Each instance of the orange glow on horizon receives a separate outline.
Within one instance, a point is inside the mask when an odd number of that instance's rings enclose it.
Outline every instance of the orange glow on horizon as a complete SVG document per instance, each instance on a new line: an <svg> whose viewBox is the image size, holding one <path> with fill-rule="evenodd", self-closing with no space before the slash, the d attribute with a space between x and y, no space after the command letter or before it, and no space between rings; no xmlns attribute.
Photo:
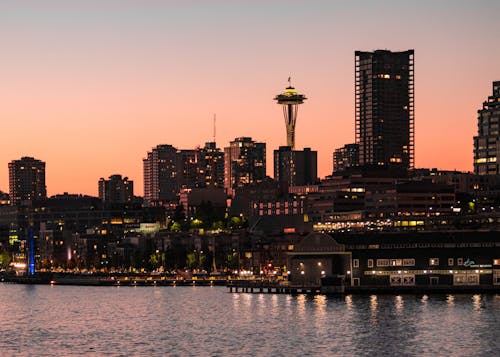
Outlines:
<svg viewBox="0 0 500 357"><path fill-rule="evenodd" d="M323 1L312 4L293 1L259 2L244 1L233 3L218 1L194 4L190 2L144 2L133 0L119 2L77 1L63 5L55 0L47 0L52 6L34 4L28 8L14 2L0 3L0 31L6 34L0 41L4 50L0 64L5 69L0 86L2 135L2 149L0 153L0 191L8 192L8 162L26 155L46 161L46 182L49 195L67 192L97 196L99 178L119 174L133 180L136 195L143 195L142 160L155 145L170 144L180 149L191 149L213 140L213 114L217 115L217 145L223 149L234 137L247 136L267 144L267 174L272 177L272 151L287 142L281 107L272 99L287 86L287 77L292 76L292 86L309 99L300 106L296 127L296 149L308 147L318 152L318 173L321 178L332 172L332 154L335 149L354 141L354 51L382 49L399 50L415 49L415 167L472 171L473 136L477 134L477 111L491 93L491 82L500 79L499 46L484 46L497 41L496 13L500 6L483 1L467 3L397 4L392 2L345 4Z"/></svg>

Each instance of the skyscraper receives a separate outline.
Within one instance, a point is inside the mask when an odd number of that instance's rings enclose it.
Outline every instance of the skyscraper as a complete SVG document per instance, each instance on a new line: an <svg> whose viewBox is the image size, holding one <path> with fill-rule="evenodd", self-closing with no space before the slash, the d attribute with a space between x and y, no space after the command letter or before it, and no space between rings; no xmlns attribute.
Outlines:
<svg viewBox="0 0 500 357"><path fill-rule="evenodd" d="M359 146L359 165L398 166L406 169L414 167L414 50L409 50L402 52L393 52L386 50L379 50L372 52L355 51L355 86L356 142Z"/></svg>
<svg viewBox="0 0 500 357"><path fill-rule="evenodd" d="M197 187L199 174L199 151L196 149L182 149L177 151L177 161L176 166L178 186L179 189L184 188L190 188Z"/></svg>
<svg viewBox="0 0 500 357"><path fill-rule="evenodd" d="M288 146L281 146L278 150L274 150L274 179L279 182L288 186L300 186L314 184L317 180L317 152L313 151L309 148L305 148L301 151L297 150L293 150Z"/></svg>
<svg viewBox="0 0 500 357"><path fill-rule="evenodd" d="M199 180L198 187L207 187L224 188L224 152L217 148L215 142L207 142L203 148L198 149L199 155Z"/></svg>
<svg viewBox="0 0 500 357"><path fill-rule="evenodd" d="M144 200L147 205L154 205L175 200L178 192L177 169L177 149L170 145L159 145L147 153L147 158L143 159L144 177Z"/></svg>
<svg viewBox="0 0 500 357"><path fill-rule="evenodd" d="M47 196L45 180L45 163L32 157L23 157L19 160L14 160L8 164L9 170L9 186L10 200L12 205L18 204L22 201L26 200L30 201L34 200L43 199Z"/></svg>
<svg viewBox="0 0 500 357"><path fill-rule="evenodd" d="M103 202L108 203L124 203L131 202L133 198L133 181L128 179L127 177L124 178L120 175L111 175L108 180L101 178L98 183L98 189L99 197Z"/></svg>
<svg viewBox="0 0 500 357"><path fill-rule="evenodd" d="M234 188L241 187L247 184L262 182L266 176L266 147L265 143L259 143L254 141L249 137L240 137L231 142L229 146L224 149L225 171L224 175L225 179L224 186L229 194L232 194Z"/></svg>
<svg viewBox="0 0 500 357"><path fill-rule="evenodd" d="M500 174L500 98L500 80L493 82L493 95L488 97L487 101L483 103L483 108L478 111L478 134L474 138L474 172L479 175Z"/></svg>
<svg viewBox="0 0 500 357"><path fill-rule="evenodd" d="M304 95L298 93L291 85L289 77L289 85L283 93L277 95L274 99L278 104L282 105L286 128L287 136L287 145L293 149L295 148L295 128L298 110L298 106L303 103L303 101L307 99Z"/></svg>

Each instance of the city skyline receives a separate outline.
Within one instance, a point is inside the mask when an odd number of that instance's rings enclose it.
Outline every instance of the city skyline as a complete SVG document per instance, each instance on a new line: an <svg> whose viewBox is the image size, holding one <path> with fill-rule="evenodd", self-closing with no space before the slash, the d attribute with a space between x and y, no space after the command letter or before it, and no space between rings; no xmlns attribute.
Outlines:
<svg viewBox="0 0 500 357"><path fill-rule="evenodd" d="M272 176L272 152L286 143L281 110L272 99L288 85L286 79L291 76L293 86L309 98L301 108L296 130L297 149L308 147L318 152L318 176L323 177L332 172L331 156L335 149L354 141L354 51L415 49L415 166L472 171L473 136L477 133L477 111L491 92L491 83L500 79L500 71L495 62L500 50L483 46L496 40L495 14L500 5L492 1L401 4L396 2L344 4L321 1L302 3L297 1L257 2L151 2L147 6L138 1L112 1L105 4L95 1L64 3L60 1L22 2L0 5L0 30L7 35L0 40L6 50L0 64L7 69L0 95L5 100L0 111L4 135L0 161L0 191L8 192L8 162L29 155L47 163L47 187L49 195L65 192L97 195L99 178L121 173L136 182L137 194L143 195L142 161L150 149L161 144L169 144L179 149L191 149L213 140L213 114L217 114L217 146L221 149L236 137L247 136L267 145L267 174ZM361 5L367 15L355 17ZM402 15L412 13L411 19Z"/></svg>

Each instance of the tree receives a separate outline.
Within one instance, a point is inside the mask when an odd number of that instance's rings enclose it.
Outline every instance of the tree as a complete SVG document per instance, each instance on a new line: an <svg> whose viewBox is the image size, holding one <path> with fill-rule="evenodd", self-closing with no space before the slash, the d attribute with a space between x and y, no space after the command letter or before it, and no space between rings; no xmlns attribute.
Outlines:
<svg viewBox="0 0 500 357"><path fill-rule="evenodd" d="M235 217L231 217L230 221L230 225L232 228L236 228L241 227L242 223L242 219L240 217L234 216Z"/></svg>
<svg viewBox="0 0 500 357"><path fill-rule="evenodd" d="M176 232L180 231L181 229L181 224L178 222L173 222L170 228L171 231Z"/></svg>
<svg viewBox="0 0 500 357"><path fill-rule="evenodd" d="M187 265L190 269L192 269L196 268L198 261L197 257L195 252L191 252L186 255Z"/></svg>
<svg viewBox="0 0 500 357"><path fill-rule="evenodd" d="M177 205L174 212L173 219L173 220L177 222L183 221L187 218L186 217L183 205Z"/></svg>
<svg viewBox="0 0 500 357"><path fill-rule="evenodd" d="M203 222L199 219L195 219L193 220L192 220L190 225L192 229L193 228L200 228L203 224Z"/></svg>
<svg viewBox="0 0 500 357"><path fill-rule="evenodd" d="M11 261L10 253L2 249L0 251L0 269L7 269Z"/></svg>
<svg viewBox="0 0 500 357"><path fill-rule="evenodd" d="M216 221L212 223L211 229L215 230L222 229L224 228L224 224L223 221Z"/></svg>

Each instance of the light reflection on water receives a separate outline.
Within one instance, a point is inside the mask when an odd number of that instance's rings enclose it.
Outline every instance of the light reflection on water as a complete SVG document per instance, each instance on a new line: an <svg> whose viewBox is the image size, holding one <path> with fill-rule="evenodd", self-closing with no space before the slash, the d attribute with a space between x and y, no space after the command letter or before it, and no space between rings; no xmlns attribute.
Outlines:
<svg viewBox="0 0 500 357"><path fill-rule="evenodd" d="M221 287L99 287L40 286L0 284L0 355L103 355L126 356L130 355L169 356L274 355L278 356L299 355L362 355L442 355L485 356L496 355L500 349L497 334L500 318L500 298L496 295L385 295L328 297L324 296L251 294L247 293L231 294Z"/></svg>

